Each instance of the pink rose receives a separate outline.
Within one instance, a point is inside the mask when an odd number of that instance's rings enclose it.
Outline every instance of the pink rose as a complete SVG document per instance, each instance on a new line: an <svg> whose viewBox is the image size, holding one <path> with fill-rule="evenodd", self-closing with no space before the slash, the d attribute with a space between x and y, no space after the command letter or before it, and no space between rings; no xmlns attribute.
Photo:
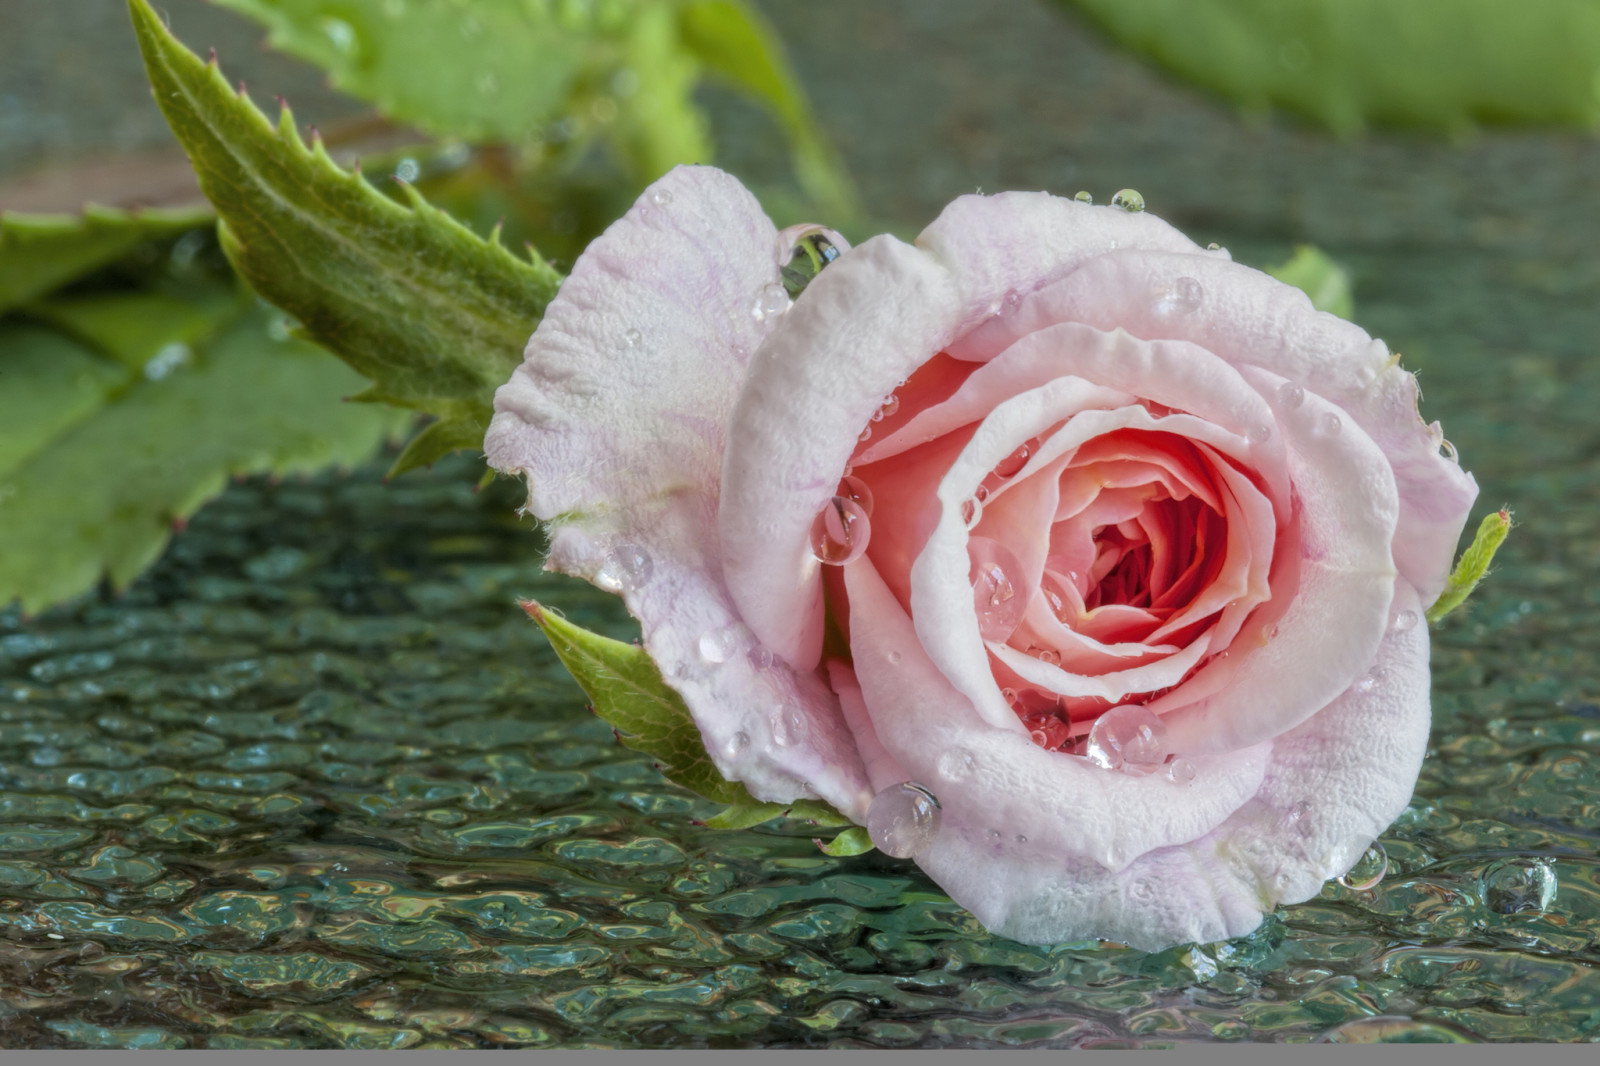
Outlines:
<svg viewBox="0 0 1600 1066"><path fill-rule="evenodd" d="M1155 216L1030 193L960 197L912 245L881 235L843 253L790 305L778 272L790 248L741 184L713 168L679 168L656 184L580 258L497 400L485 447L493 467L528 476L530 511L550 524L550 566L619 592L642 626L644 646L691 710L718 768L765 801L821 797L921 868L994 932L1035 944L1098 936L1149 949L1247 934L1274 903L1303 901L1350 867L1408 803L1430 727L1426 608L1440 593L1476 488L1417 414L1417 385L1377 339L1312 305L1300 291L1194 244Z"/></svg>

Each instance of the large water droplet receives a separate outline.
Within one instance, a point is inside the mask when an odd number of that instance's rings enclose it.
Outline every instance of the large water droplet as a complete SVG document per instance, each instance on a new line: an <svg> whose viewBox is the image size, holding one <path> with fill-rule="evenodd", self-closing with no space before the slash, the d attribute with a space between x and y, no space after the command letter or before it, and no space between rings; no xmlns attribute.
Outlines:
<svg viewBox="0 0 1600 1066"><path fill-rule="evenodd" d="M1152 290L1152 310L1159 315L1184 314L1191 313L1198 309L1203 301L1204 291L1200 283L1192 277L1180 277L1163 284L1154 286Z"/></svg>
<svg viewBox="0 0 1600 1066"><path fill-rule="evenodd" d="M1144 707L1136 705L1122 705L1106 711L1094 723L1089 732L1086 750L1088 758L1104 769L1119 769L1148 770L1162 764L1167 756L1166 729L1158 716Z"/></svg>
<svg viewBox="0 0 1600 1066"><path fill-rule="evenodd" d="M993 469L994 474L1003 479L1008 479L1017 475L1026 465L1032 454L1029 443L1024 443L995 465Z"/></svg>
<svg viewBox="0 0 1600 1066"><path fill-rule="evenodd" d="M623 344L625 348L634 349L640 346L643 340L643 336L641 331L635 328L629 328L623 335Z"/></svg>
<svg viewBox="0 0 1600 1066"><path fill-rule="evenodd" d="M594 585L611 592L618 593L642 587L648 583L653 573L653 561L648 553L636 545L620 545L606 556L594 577Z"/></svg>
<svg viewBox="0 0 1600 1066"><path fill-rule="evenodd" d="M865 551L870 535L870 520L864 508L854 500L844 496L834 496L818 513L812 525L810 540L813 553L818 560L829 565L844 565L856 559Z"/></svg>
<svg viewBox="0 0 1600 1066"><path fill-rule="evenodd" d="M903 782L879 792L872 801L867 811L867 829L873 844L885 854L899 858L912 858L932 844L938 832L940 820L940 806L932 792L915 782Z"/></svg>
<svg viewBox="0 0 1600 1066"><path fill-rule="evenodd" d="M958 747L947 750L938 759L938 770L941 776L950 781L955 782L963 781L970 777L976 766L976 759L970 751Z"/></svg>
<svg viewBox="0 0 1600 1066"><path fill-rule="evenodd" d="M973 590L974 606L981 636L987 642L1005 642L1020 624L1026 609L1028 597L1021 583L1023 571L1022 565L1013 551L1002 543L987 537L970 537L968 545L970 563L969 576Z"/></svg>
<svg viewBox="0 0 1600 1066"><path fill-rule="evenodd" d="M1499 860L1490 865L1481 876L1480 888L1484 904L1490 911L1505 915L1531 911L1545 911L1554 903L1558 888L1557 880L1551 865L1542 859L1519 857Z"/></svg>
<svg viewBox="0 0 1600 1066"><path fill-rule="evenodd" d="M867 516L871 517L874 507L874 498L870 488L864 480L847 473L840 481L837 491L838 495L854 501L863 511Z"/></svg>
<svg viewBox="0 0 1600 1066"><path fill-rule="evenodd" d="M697 647L701 659L710 664L717 665L724 663L737 651L742 636L739 625L735 624L710 630L700 636Z"/></svg>
<svg viewBox="0 0 1600 1066"><path fill-rule="evenodd" d="M772 709L769 719L769 725L774 744L785 747L792 747L802 742L807 734L809 726L807 718L799 708L780 705Z"/></svg>
<svg viewBox="0 0 1600 1066"><path fill-rule="evenodd" d="M1112 198L1111 205L1131 213L1142 212L1145 208L1145 201L1143 197L1137 190L1126 188L1115 193Z"/></svg>
<svg viewBox="0 0 1600 1066"><path fill-rule="evenodd" d="M785 228L778 236L778 261L783 287L790 296L797 298L818 274L850 248L849 243L836 231L816 224L802 224Z"/></svg>
<svg viewBox="0 0 1600 1066"><path fill-rule="evenodd" d="M1092 205L1094 201L1091 193L1086 190L1080 190L1074 195L1074 200L1087 205Z"/></svg>
<svg viewBox="0 0 1600 1066"><path fill-rule="evenodd" d="M1339 884L1354 891L1366 891L1376 887L1387 873L1389 860L1386 851L1381 843L1374 842L1352 868L1337 878Z"/></svg>

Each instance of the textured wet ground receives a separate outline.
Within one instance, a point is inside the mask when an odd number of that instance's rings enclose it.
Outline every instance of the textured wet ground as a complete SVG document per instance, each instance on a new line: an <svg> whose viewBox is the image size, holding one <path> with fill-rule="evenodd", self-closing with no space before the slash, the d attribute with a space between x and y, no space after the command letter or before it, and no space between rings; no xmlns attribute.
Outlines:
<svg viewBox="0 0 1600 1066"><path fill-rule="evenodd" d="M0 612L0 1046L1074 1045L1089 1042L1354 1039L1600 1039L1600 497L1600 262L1591 245L1600 227L1600 145L1558 134L1489 135L1462 146L1385 137L1344 145L1284 124L1250 126L1161 82L1037 4L841 3L769 6L876 213L916 227L961 190L1139 186L1153 210L1259 264L1310 239L1354 269L1358 318L1420 369L1427 403L1485 489L1479 512L1509 501L1522 521L1471 609L1436 632L1434 741L1411 807L1383 838L1391 865L1370 892L1329 885L1317 901L1281 910L1250 939L1149 955L1090 943L1033 949L988 936L913 868L875 855L835 861L814 850L805 825L716 834L693 825L708 808L664 783L592 716L513 601L533 594L587 625L628 634L609 597L538 573L537 538L509 515L516 500L499 488L474 496L467 462L380 486L376 469L307 484L240 484L199 515L156 569L121 599L94 597L31 622ZM762 140L725 133L725 157L759 171Z"/></svg>

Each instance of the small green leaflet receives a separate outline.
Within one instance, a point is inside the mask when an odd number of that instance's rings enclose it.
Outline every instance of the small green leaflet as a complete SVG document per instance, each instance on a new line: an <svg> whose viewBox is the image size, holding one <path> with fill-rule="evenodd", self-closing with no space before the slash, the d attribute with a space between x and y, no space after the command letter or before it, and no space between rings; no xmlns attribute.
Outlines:
<svg viewBox="0 0 1600 1066"><path fill-rule="evenodd" d="M1593 130L1600 122L1600 98L1594 82L1600 66L1600 5L1588 0L1211 0L1063 0L1103 28L1114 40L1171 72L1258 114L1278 105L1346 136L1371 124L1418 126L1457 134L1479 123L1560 124Z"/></svg>
<svg viewBox="0 0 1600 1066"><path fill-rule="evenodd" d="M476 141L494 140L569 157L597 136L613 149L637 189L677 164L711 162L713 155L707 120L694 100L694 91L706 74L723 81L767 110L789 140L797 182L814 207L838 225L855 214L854 192L838 159L821 134L775 35L751 6L739 0L610 0L606 3L461 3L455 0L214 0L268 27L270 44L327 70L333 85L433 134Z"/></svg>
<svg viewBox="0 0 1600 1066"><path fill-rule="evenodd" d="M1426 613L1427 621L1432 625L1437 623L1466 600L1487 572L1494 556L1513 526L1510 511L1503 508L1486 516L1481 522L1471 545L1463 552L1449 578L1444 591Z"/></svg>
<svg viewBox="0 0 1600 1066"><path fill-rule="evenodd" d="M1309 245L1299 245L1291 259L1280 265L1266 268L1266 272L1281 281L1299 288L1309 296L1315 309L1332 313L1348 320L1352 318L1354 312L1351 285L1348 273L1319 249Z"/></svg>
<svg viewBox="0 0 1600 1066"><path fill-rule="evenodd" d="M785 815L828 827L848 826L852 823L824 801L804 800L790 804L766 803L756 800L742 784L725 780L705 751L701 735L680 696L665 684L657 667L642 648L585 630L537 603L528 600L522 606L548 640L560 660L589 697L597 714L614 728L622 744L650 756L667 779L727 807L707 821L708 826L723 829L745 828Z"/></svg>
<svg viewBox="0 0 1600 1066"><path fill-rule="evenodd" d="M124 587L160 555L174 526L224 489L229 476L256 473L289 474L362 463L398 428L396 411L341 403L338 397L361 383L349 369L311 344L269 336L271 313L261 308L239 315L234 304L210 323L214 340L194 348L170 337L141 370L102 354L48 326L12 316L0 323L0 423L7 429L0 437L0 605L19 598L29 612L78 594L108 574L114 586Z"/></svg>
<svg viewBox="0 0 1600 1066"><path fill-rule="evenodd" d="M492 392L508 378L561 277L540 259L519 260L495 240L482 240L404 186L409 205L398 204L331 161L318 138L307 148L285 109L276 128L243 95L234 93L216 67L202 62L172 37L146 0L130 0L130 11L156 99L197 171L202 189L221 215L220 237L231 261L257 292L298 319L306 333L373 382L354 399L414 408L437 418L398 458L391 474L430 463L451 449L480 445L492 408Z"/></svg>
<svg viewBox="0 0 1600 1066"><path fill-rule="evenodd" d="M152 209L129 212L90 205L81 215L0 213L0 313L38 297L124 257L142 243L176 236L210 222L213 217L209 207L165 211Z"/></svg>

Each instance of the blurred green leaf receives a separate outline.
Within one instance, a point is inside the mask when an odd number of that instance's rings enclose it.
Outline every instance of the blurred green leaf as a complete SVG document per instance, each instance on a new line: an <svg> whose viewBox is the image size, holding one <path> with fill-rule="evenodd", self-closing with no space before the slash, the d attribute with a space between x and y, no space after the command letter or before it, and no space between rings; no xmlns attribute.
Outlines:
<svg viewBox="0 0 1600 1066"><path fill-rule="evenodd" d="M866 828L855 826L838 834L830 841L816 840L818 847L826 854L836 857L847 857L862 854L875 849Z"/></svg>
<svg viewBox="0 0 1600 1066"><path fill-rule="evenodd" d="M1275 267L1267 267L1266 272L1286 283L1301 289L1309 296L1315 309L1332 313L1348 320L1353 316L1353 299L1350 279L1347 272L1319 249L1309 245L1299 245L1291 259Z"/></svg>
<svg viewBox="0 0 1600 1066"><path fill-rule="evenodd" d="M1600 125L1600 98L1595 81L1600 65L1600 4L1589 0L1229 0L1064 0L1103 28L1117 42L1170 71L1254 112L1280 106L1343 134L1352 134L1371 124L1419 126L1457 133L1477 123L1564 124L1592 130Z"/></svg>
<svg viewBox="0 0 1600 1066"><path fill-rule="evenodd" d="M0 213L0 313L42 295L116 261L146 241L170 238L210 222L213 216L209 207L175 210L124 211L90 205L82 215Z"/></svg>
<svg viewBox="0 0 1600 1066"><path fill-rule="evenodd" d="M677 164L710 162L714 156L706 118L693 99L695 87L710 73L768 110L789 140L797 182L805 194L835 223L854 214L854 193L838 159L821 135L774 33L750 6L738 0L609 0L605 3L466 3L443 0L212 0L267 27L271 45L320 66L339 89L375 104L388 115L440 136L495 141L574 158L597 136L615 151L635 191Z"/></svg>
<svg viewBox="0 0 1600 1066"><path fill-rule="evenodd" d="M1512 518L1509 511L1503 508L1486 516L1480 524L1473 541L1462 554L1448 579L1446 587L1439 597L1426 613L1427 622L1436 624L1465 601L1487 573L1492 560L1512 527Z"/></svg>
<svg viewBox="0 0 1600 1066"><path fill-rule="evenodd" d="M849 820L823 801L807 800L787 804L757 801L742 784L725 780L705 751L702 737L681 697L664 682L657 667L642 647L601 636L576 625L531 600L522 606L547 638L559 659L587 694L596 713L612 726L622 744L650 756L667 779L727 807L706 823L715 828L740 829L786 815L828 826L850 825Z"/></svg>
<svg viewBox="0 0 1600 1066"><path fill-rule="evenodd" d="M49 323L102 351L138 374L143 372L150 361L176 345L195 345L206 339L221 323L226 312L239 306L241 293L219 286L208 286L176 294L157 291L96 293L54 296L26 306L27 315Z"/></svg>
<svg viewBox="0 0 1600 1066"><path fill-rule="evenodd" d="M181 348L182 358L147 363L141 373L45 326L14 318L0 324L0 418L7 431L0 435L0 605L18 597L31 612L83 591L107 574L115 586L125 586L160 555L174 523L182 521L225 487L228 476L267 472L283 475L363 462L397 426L394 411L341 403L338 396L360 385L357 376L326 353L302 341L271 339L268 328L272 313L259 308L231 318L212 343L196 349ZM139 308L131 303L123 310L133 321Z"/></svg>
<svg viewBox="0 0 1600 1066"><path fill-rule="evenodd" d="M130 10L157 101L194 164L203 190L221 216L220 236L230 259L258 293L297 317L305 332L374 382L355 399L415 408L438 419L401 454L390 474L430 463L451 449L480 445L491 411L493 390L507 380L561 278L534 253L531 261L515 257L494 239L481 239L402 185L410 205L399 204L332 162L316 138L309 149L300 139L286 108L276 128L243 95L234 93L216 67L198 59L171 36L145 0L130 0Z"/></svg>

